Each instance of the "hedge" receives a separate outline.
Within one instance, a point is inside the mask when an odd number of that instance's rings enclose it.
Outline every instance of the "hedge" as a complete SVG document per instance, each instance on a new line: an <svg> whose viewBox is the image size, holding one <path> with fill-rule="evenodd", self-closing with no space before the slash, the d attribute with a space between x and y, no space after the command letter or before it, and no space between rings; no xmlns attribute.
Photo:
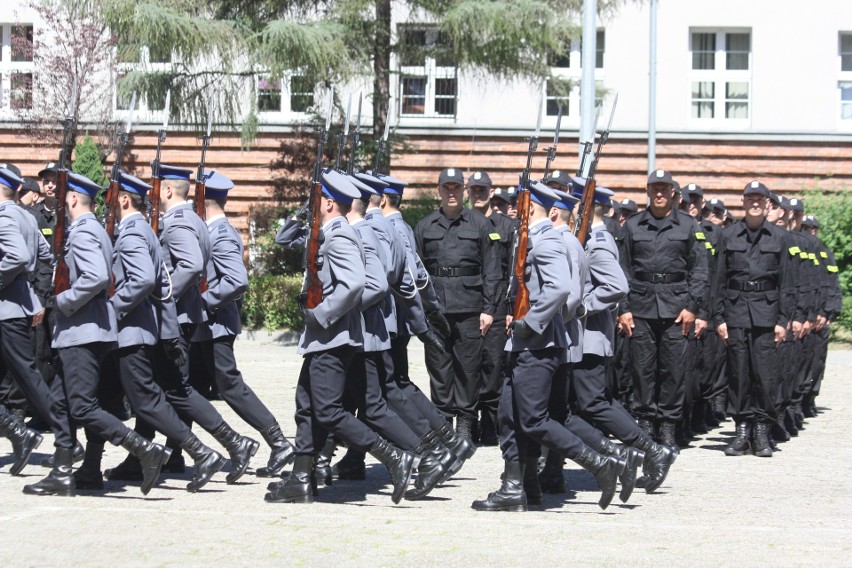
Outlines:
<svg viewBox="0 0 852 568"><path fill-rule="evenodd" d="M298 303L298 299L302 285L302 275L254 275L249 277L249 288L243 299L242 306L242 319L245 326L251 329L258 329L263 328L273 330L289 329L294 330L300 330L303 326L303 321Z"/></svg>

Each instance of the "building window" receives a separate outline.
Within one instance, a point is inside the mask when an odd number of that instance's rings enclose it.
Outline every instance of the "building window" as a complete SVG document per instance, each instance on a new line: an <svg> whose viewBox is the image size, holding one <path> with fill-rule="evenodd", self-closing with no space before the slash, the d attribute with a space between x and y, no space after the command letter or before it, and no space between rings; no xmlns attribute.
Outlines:
<svg viewBox="0 0 852 568"><path fill-rule="evenodd" d="M438 117L452 118L456 117L458 93L457 68L452 60L448 40L436 27L405 25L398 28L399 36L397 54L400 69L399 90L399 111L401 116Z"/></svg>
<svg viewBox="0 0 852 568"><path fill-rule="evenodd" d="M692 30L690 36L690 107L690 115L692 119L723 121L747 121L750 117L751 49L750 32L741 30Z"/></svg>
<svg viewBox="0 0 852 568"><path fill-rule="evenodd" d="M28 110L33 108L33 80L34 76L33 53L33 24L11 23L0 23L0 110Z"/></svg>
<svg viewBox="0 0 852 568"><path fill-rule="evenodd" d="M840 118L844 123L844 128L848 128L852 123L852 32L840 32L838 40L840 72L838 85Z"/></svg>
<svg viewBox="0 0 852 568"><path fill-rule="evenodd" d="M262 113L307 113L314 104L314 83L304 75L292 74L281 80L274 81L267 78L260 78L257 83L257 110Z"/></svg>
<svg viewBox="0 0 852 568"><path fill-rule="evenodd" d="M174 55L171 50L156 46L136 46L128 45L121 48L116 54L117 65L116 86L120 83L124 77L135 71L155 72L168 73L172 71L175 60ZM164 109L165 105L166 91L151 93L144 97L138 94L134 111L135 120L159 120L160 114ZM128 111L133 93L120 94L118 88L115 88L115 111Z"/></svg>
<svg viewBox="0 0 852 568"><path fill-rule="evenodd" d="M852 121L852 82L841 82L839 86L841 105L841 120L848 120Z"/></svg>
<svg viewBox="0 0 852 568"><path fill-rule="evenodd" d="M839 40L839 49L841 68L841 72L852 72L852 32L847 32L843 33L840 33Z"/></svg>
<svg viewBox="0 0 852 568"><path fill-rule="evenodd" d="M557 116L561 104L564 117L579 117L580 101L580 81L582 74L582 38L573 39L563 54L550 58L551 72L551 79L547 82L546 93L546 115L551 116ZM596 101L600 102L604 84L602 80L605 58L605 30L597 30L596 39L596 70Z"/></svg>

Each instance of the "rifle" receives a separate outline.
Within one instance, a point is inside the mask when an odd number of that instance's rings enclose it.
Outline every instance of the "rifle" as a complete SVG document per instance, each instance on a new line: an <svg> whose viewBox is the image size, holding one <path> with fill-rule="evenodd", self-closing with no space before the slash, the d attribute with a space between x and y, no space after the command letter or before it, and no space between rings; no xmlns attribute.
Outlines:
<svg viewBox="0 0 852 568"><path fill-rule="evenodd" d="M600 132L600 136L597 147L586 178L581 202L578 211L578 218L576 236L580 243L585 245L590 229L592 220L594 216L594 198L596 186L595 174L602 150L603 145L607 143L613 118L618 99L618 93L616 93L612 106L608 123L606 129ZM583 161L585 161L585 152L584 157Z"/></svg>
<svg viewBox="0 0 852 568"><path fill-rule="evenodd" d="M120 134L116 158L112 168L110 181L105 199L105 206L104 225L111 240L115 241L116 237L115 233L116 215L118 204L118 197L120 189L120 172L122 159L125 148L129 138L129 134L132 123L132 117L136 101L136 94L134 93L131 100L124 132Z"/></svg>
<svg viewBox="0 0 852 568"><path fill-rule="evenodd" d="M362 107L362 94L359 92L359 97L358 110L355 129L353 130L351 144L351 149L349 158L347 174L353 175L354 171L354 164L360 142L361 113Z"/></svg>
<svg viewBox="0 0 852 568"><path fill-rule="evenodd" d="M553 142L552 146L545 149L547 152L547 160L543 178L542 179L542 183L547 183L547 179L550 172L550 167L556 156L558 142L561 126L561 121L563 114L563 108L561 104L558 109L558 114L554 136Z"/></svg>
<svg viewBox="0 0 852 568"><path fill-rule="evenodd" d="M208 103L208 123L206 133L202 137L202 148L201 159L196 174L196 178L194 198L194 207L197 215L204 221L206 220L205 195L206 193L206 184L204 176L204 168L206 160L206 153L211 137L213 115L212 110L212 97ZM202 277L199 288L202 293L207 291L208 287L208 283L206 277L206 267L205 272Z"/></svg>
<svg viewBox="0 0 852 568"><path fill-rule="evenodd" d="M351 111L352 95L350 91L348 98L345 117L344 128L342 132L338 136L338 144L335 165L335 170L340 170L340 165L343 149L346 143L348 137L349 131L350 113Z"/></svg>
<svg viewBox="0 0 852 568"><path fill-rule="evenodd" d="M78 95L78 83L75 75L71 97L69 101L66 117L63 121L63 139L62 148L59 159L59 168L55 193L56 201L56 223L53 239L53 250L56 260L53 277L53 292L55 297L71 287L70 280L70 270L65 260L66 230L66 197L68 186L68 175L67 162L71 149L71 137L73 130L76 100Z"/></svg>
<svg viewBox="0 0 852 568"><path fill-rule="evenodd" d="M305 247L303 261L305 272L302 290L299 297L300 304L303 308L314 309L322 300L323 285L319 278L319 266L318 262L320 242L320 204L322 196L322 166L324 147L327 142L332 113L333 92L330 88L328 96L328 108L324 130L320 131L317 153L317 158L314 169L312 189L309 198L309 217L308 237Z"/></svg>
<svg viewBox="0 0 852 568"><path fill-rule="evenodd" d="M514 279L516 286L513 310L513 320L524 319L530 308L529 291L525 282L525 267L529 241L530 186L530 177L533 155L537 149L541 124L544 95L542 94L539 105L536 129L529 142L526 168L522 174L517 200L517 211L518 225L515 231L513 249L512 271L510 277ZM511 293L511 280L508 293Z"/></svg>
<svg viewBox="0 0 852 568"><path fill-rule="evenodd" d="M380 174L381 157L388 152L388 142L390 123L390 113L393 100L391 96L388 102L388 105L385 124L385 128L383 136L377 143L377 149L374 162L373 175Z"/></svg>
<svg viewBox="0 0 852 568"><path fill-rule="evenodd" d="M165 102L164 113L164 120L161 129L158 130L158 140L155 159L151 164L152 174L151 188L149 199L149 219L150 225L155 234L159 235L160 205L160 194L161 188L160 167L161 147L163 142L165 142L169 119L170 91L168 91Z"/></svg>

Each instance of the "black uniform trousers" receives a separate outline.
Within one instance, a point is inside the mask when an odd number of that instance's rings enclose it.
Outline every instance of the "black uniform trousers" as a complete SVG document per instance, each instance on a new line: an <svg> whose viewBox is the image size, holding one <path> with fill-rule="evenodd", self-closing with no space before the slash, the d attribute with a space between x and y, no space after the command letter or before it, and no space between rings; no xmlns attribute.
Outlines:
<svg viewBox="0 0 852 568"><path fill-rule="evenodd" d="M506 315L495 315L493 324L483 339L482 346L481 380L478 392L478 408L483 420L490 420L496 427L496 414L505 373L506 355L505 347L507 342L506 325Z"/></svg>
<svg viewBox="0 0 852 568"><path fill-rule="evenodd" d="M794 388L796 381L796 372L797 366L795 362L799 358L801 350L801 342L794 339L792 331L788 330L785 339L775 350L775 355L778 361L778 372L776 380L775 392L775 396L774 400L776 409L779 415L791 404L792 400L795 395Z"/></svg>
<svg viewBox="0 0 852 568"><path fill-rule="evenodd" d="M571 389L578 413L584 419L603 431L612 435L628 445L632 445L639 439L641 432L636 421L618 401L614 400L607 386L607 362L605 358L597 355L585 353L581 362L574 364L571 379Z"/></svg>
<svg viewBox="0 0 852 568"><path fill-rule="evenodd" d="M243 420L256 430L260 432L266 431L278 422L270 411L245 382L242 375L238 369L233 348L236 336L224 336L207 341L191 343L191 349L200 352L201 357L197 359L204 362L206 372L213 377L213 382L216 386L220 396L236 413Z"/></svg>
<svg viewBox="0 0 852 568"><path fill-rule="evenodd" d="M550 450L570 459L574 459L582 452L584 445L580 439L564 427L562 423L551 418L548 411L552 387L552 380L560 365L560 361L564 355L564 349L551 348L539 350L509 353L508 371L504 381L498 412L498 424L502 454L506 461L520 462L529 454L529 445L535 443L546 446Z"/></svg>
<svg viewBox="0 0 852 568"><path fill-rule="evenodd" d="M391 371L389 370L386 392L388 400L395 412L401 415L414 432L419 436L430 430L438 430L446 423L446 419L433 402L412 382L408 373L409 367L407 347L411 337L407 335L399 335L391 339Z"/></svg>
<svg viewBox="0 0 852 568"><path fill-rule="evenodd" d="M51 384L51 408L58 424L55 442L55 447L73 448L76 442L76 428L81 427L91 430L93 434L115 445L120 445L130 431L120 420L100 406L98 398L98 391L100 379L100 365L113 346L112 343L96 342L82 345L57 349L57 379Z"/></svg>
<svg viewBox="0 0 852 568"><path fill-rule="evenodd" d="M384 362L383 352L358 352L347 369L347 389L358 409L358 418L369 427L402 449L413 450L419 445L419 438L399 415L390 408L385 396L385 389L388 382Z"/></svg>
<svg viewBox="0 0 852 568"><path fill-rule="evenodd" d="M8 320L0 321L0 377L8 375L37 415L47 424L55 428L57 425L51 411L50 388L36 367L31 334L31 318L14 318ZM21 404L15 406L14 401L3 401L7 408L22 408Z"/></svg>
<svg viewBox="0 0 852 568"><path fill-rule="evenodd" d="M449 353L429 345L425 345L425 361L430 380L432 402L445 417L466 416L476 420L476 408L479 390L483 339L479 327L480 312L459 314L455 313L445 314L451 328L451 337L445 338Z"/></svg>
<svg viewBox="0 0 852 568"><path fill-rule="evenodd" d="M609 366L610 388L616 398L627 408L632 410L633 404L633 381L630 366L630 338L617 332L614 336L614 353L613 358Z"/></svg>
<svg viewBox="0 0 852 568"><path fill-rule="evenodd" d="M736 422L746 421L771 422L776 420L776 406L779 353L774 344L774 329L766 327L740 328L728 327L729 406Z"/></svg>
<svg viewBox="0 0 852 568"><path fill-rule="evenodd" d="M821 385L825 371L828 346L830 331L828 327L823 327L822 330L810 334L815 342L813 363L805 385L804 384L803 395L811 394L815 396L820 393Z"/></svg>
<svg viewBox="0 0 852 568"><path fill-rule="evenodd" d="M296 389L296 431L295 446L297 454L314 455L321 451L329 434L346 443L348 447L366 452L375 445L380 437L352 414L344 410L342 402L346 388L346 370L353 363L358 349L351 346L342 346L323 351L306 354L303 363Z"/></svg>
<svg viewBox="0 0 852 568"><path fill-rule="evenodd" d="M630 341L630 358L634 389L634 415L639 419L678 422L682 417L684 398L684 364L687 341L682 334L682 325L674 323L674 319L646 319L634 317L635 326Z"/></svg>
<svg viewBox="0 0 852 568"><path fill-rule="evenodd" d="M702 397L707 401L725 393L727 389L727 376L725 372L726 362L726 346L714 329L708 328L705 332L703 340L704 346L702 353L703 362Z"/></svg>

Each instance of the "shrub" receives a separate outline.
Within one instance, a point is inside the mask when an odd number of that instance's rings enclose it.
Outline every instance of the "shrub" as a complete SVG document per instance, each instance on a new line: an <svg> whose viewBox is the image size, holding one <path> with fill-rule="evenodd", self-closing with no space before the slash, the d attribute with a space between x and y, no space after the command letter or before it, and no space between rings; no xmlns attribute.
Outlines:
<svg viewBox="0 0 852 568"><path fill-rule="evenodd" d="M241 312L244 325L251 329L257 329L264 328L272 330L286 329L293 330L301 330L303 323L298 298L301 291L302 281L302 275L254 275L249 277L249 287L243 299Z"/></svg>

